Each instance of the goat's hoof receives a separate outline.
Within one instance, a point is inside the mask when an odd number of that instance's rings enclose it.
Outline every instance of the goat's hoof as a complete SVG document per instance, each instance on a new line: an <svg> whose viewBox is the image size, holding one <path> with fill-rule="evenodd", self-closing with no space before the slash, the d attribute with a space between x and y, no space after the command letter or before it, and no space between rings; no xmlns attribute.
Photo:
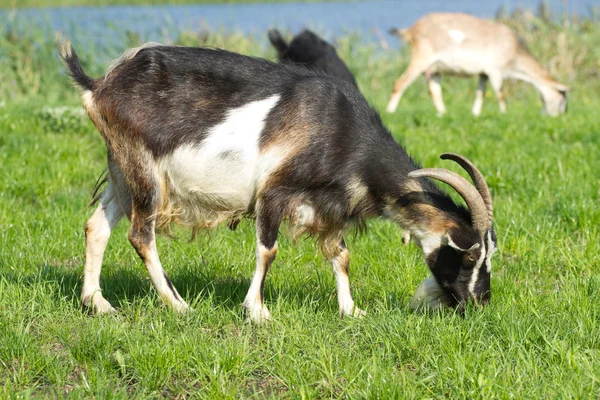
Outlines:
<svg viewBox="0 0 600 400"><path fill-rule="evenodd" d="M93 314L98 315L111 314L116 313L116 309L104 298L98 299L95 298L92 303L83 304L91 310Z"/></svg>
<svg viewBox="0 0 600 400"><path fill-rule="evenodd" d="M353 312L351 316L355 318L362 318L366 316L366 312L356 307L355 307Z"/></svg>
<svg viewBox="0 0 600 400"><path fill-rule="evenodd" d="M352 305L340 311L340 315L343 317L348 316L346 317L357 318L362 318L366 316L366 312L356 307L352 304Z"/></svg>
<svg viewBox="0 0 600 400"><path fill-rule="evenodd" d="M172 305L173 309L178 313L181 314L185 314L193 312L193 309L190 307L188 305L185 301L181 300L181 301Z"/></svg>
<svg viewBox="0 0 600 400"><path fill-rule="evenodd" d="M246 309L249 318L253 323L258 324L263 324L271 320L271 314L267 307L263 305L257 305L251 306L244 304L244 308Z"/></svg>
<svg viewBox="0 0 600 400"><path fill-rule="evenodd" d="M102 295L100 290L96 290L91 295L82 295L82 306L87 309L93 314L99 315L106 314L116 313L116 310L112 306Z"/></svg>

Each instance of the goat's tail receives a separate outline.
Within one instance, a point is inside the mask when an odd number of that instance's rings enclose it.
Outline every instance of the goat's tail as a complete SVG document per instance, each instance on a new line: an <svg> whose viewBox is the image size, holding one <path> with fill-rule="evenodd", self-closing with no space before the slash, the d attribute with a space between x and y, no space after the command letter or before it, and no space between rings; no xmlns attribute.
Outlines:
<svg viewBox="0 0 600 400"><path fill-rule="evenodd" d="M268 32L268 37L270 42L280 55L281 55L287 50L288 46L287 44L280 33L277 29L270 29Z"/></svg>
<svg viewBox="0 0 600 400"><path fill-rule="evenodd" d="M92 91L94 87L94 79L86 75L82 68L81 64L78 57L69 40L62 40L59 36L57 39L57 44L61 58L67 69L68 73L79 86L83 89Z"/></svg>
<svg viewBox="0 0 600 400"><path fill-rule="evenodd" d="M402 39L404 42L409 43L411 40L412 36L410 32L410 29L403 29L393 28L389 30L390 34L398 37Z"/></svg>

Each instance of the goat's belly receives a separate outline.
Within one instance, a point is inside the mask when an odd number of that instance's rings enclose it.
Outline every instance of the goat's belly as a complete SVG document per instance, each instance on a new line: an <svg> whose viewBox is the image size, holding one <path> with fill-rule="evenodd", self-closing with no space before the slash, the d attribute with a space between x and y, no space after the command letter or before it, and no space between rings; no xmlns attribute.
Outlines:
<svg viewBox="0 0 600 400"><path fill-rule="evenodd" d="M195 229L212 228L222 222L240 219L252 205L256 188L258 157L258 148L233 140L220 143L207 143L200 147L191 146L179 148L171 155L163 159L160 164L162 196L157 226L164 227L174 223Z"/></svg>
<svg viewBox="0 0 600 400"><path fill-rule="evenodd" d="M192 200L205 207L218 210L246 208L252 199L255 187L255 174L258 156L253 149L242 149L232 146L211 152L212 149L201 149L185 148L177 150L173 155L167 173L171 181L166 183L171 185L175 195Z"/></svg>
<svg viewBox="0 0 600 400"><path fill-rule="evenodd" d="M449 54L444 54L440 55L430 68L431 72L435 72L448 75L461 76L468 76L477 75L484 72L484 69L480 57L474 56L470 53L463 53Z"/></svg>

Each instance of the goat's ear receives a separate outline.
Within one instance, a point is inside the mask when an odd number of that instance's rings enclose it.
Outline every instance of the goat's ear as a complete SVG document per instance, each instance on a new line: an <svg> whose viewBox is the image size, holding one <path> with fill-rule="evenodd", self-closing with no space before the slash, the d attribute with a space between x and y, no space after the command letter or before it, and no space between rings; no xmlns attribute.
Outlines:
<svg viewBox="0 0 600 400"><path fill-rule="evenodd" d="M286 51L288 46L287 44L280 33L277 29L272 29L268 31L268 36L269 40L275 49L276 49L280 56Z"/></svg>
<svg viewBox="0 0 600 400"><path fill-rule="evenodd" d="M558 91L562 93L564 95L572 90L571 89L569 86L568 86L555 82L552 86Z"/></svg>
<svg viewBox="0 0 600 400"><path fill-rule="evenodd" d="M454 249L461 252L470 252L479 248L480 247L480 243L476 243L472 245L472 246L468 248L464 248L459 246L455 243L452 240L448 235L448 240L447 244Z"/></svg>
<svg viewBox="0 0 600 400"><path fill-rule="evenodd" d="M476 237L472 237L464 232L459 232L455 230L450 230L445 233L443 240L447 245L456 250L462 252L470 252L479 248L481 245Z"/></svg>

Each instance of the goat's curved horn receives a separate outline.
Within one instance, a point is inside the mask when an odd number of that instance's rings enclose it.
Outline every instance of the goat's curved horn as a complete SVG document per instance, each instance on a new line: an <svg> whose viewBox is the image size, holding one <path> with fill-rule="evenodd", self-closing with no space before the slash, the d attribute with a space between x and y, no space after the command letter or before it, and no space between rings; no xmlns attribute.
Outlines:
<svg viewBox="0 0 600 400"><path fill-rule="evenodd" d="M486 206L489 219L489 225L491 226L493 219L493 209L491 193L485 179L481 173L473 163L465 157L454 153L444 153L439 157L444 160L448 159L456 162L469 174L482 198Z"/></svg>
<svg viewBox="0 0 600 400"><path fill-rule="evenodd" d="M460 175L454 172L440 168L425 168L410 172L408 176L412 178L427 177L438 180L449 185L457 191L465 201L471 213L472 224L475 229L482 234L488 230L490 226L489 222L487 209L482 197L476 188L470 182Z"/></svg>

